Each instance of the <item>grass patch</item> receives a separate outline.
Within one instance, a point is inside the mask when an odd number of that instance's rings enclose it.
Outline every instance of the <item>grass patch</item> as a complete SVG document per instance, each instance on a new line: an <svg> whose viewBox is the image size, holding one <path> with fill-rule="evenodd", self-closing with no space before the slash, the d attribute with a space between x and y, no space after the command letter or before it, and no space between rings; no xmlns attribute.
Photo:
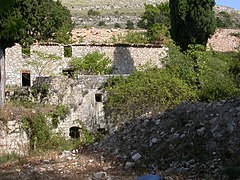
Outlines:
<svg viewBox="0 0 240 180"><path fill-rule="evenodd" d="M17 154L13 153L9 154L5 154L1 156L0 157L0 165L5 163L10 162L18 161L19 160L19 156Z"/></svg>

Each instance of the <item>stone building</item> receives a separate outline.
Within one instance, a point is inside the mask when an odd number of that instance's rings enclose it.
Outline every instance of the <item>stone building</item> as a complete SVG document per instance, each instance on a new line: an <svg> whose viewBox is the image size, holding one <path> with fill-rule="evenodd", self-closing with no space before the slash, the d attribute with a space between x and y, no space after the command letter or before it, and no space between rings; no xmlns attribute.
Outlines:
<svg viewBox="0 0 240 180"><path fill-rule="evenodd" d="M31 46L29 57L22 53L22 48L17 43L14 47L6 49L6 89L15 89L10 87L32 86L36 78L40 77L47 80L49 84L49 91L47 99L48 103L55 105L63 104L70 108L70 113L59 123L58 128L54 130L61 133L67 138L74 138L80 136L82 127L86 128L91 131L100 131L108 128L109 124L105 121L103 103L106 96L99 88L111 75L100 76L98 75L81 75L74 79L66 76L62 76L64 72L68 69L68 62L73 57L82 57L89 53L96 51L103 53L112 60L112 64L115 75L122 74L122 75L131 73L134 70L140 68L146 64L161 67L160 59L166 56L166 47L147 45L136 46L124 45L95 45L91 44L85 45L80 44L78 45L65 46L57 44L39 44ZM27 150L29 142L25 132L21 129L20 120L13 120L7 124L9 131L4 130L3 125L0 125L0 154L6 152L14 152L18 154L24 154ZM71 53L66 54L66 50Z"/></svg>
<svg viewBox="0 0 240 180"><path fill-rule="evenodd" d="M161 67L160 59L166 56L166 47L150 45L102 45L86 44L88 45L81 44L75 45L65 46L58 44L38 44L31 46L30 53L30 58L22 53L21 45L17 44L11 48L6 48L6 86L27 86L32 84L36 77L43 76L41 77L57 76L63 73L64 70L68 68L68 61L73 57L82 57L91 52L96 51L103 53L111 59L114 71L113 74L129 74L134 70L148 63ZM52 55L56 56L54 61L53 56L43 58L44 55ZM65 54L67 48L70 52L70 57Z"/></svg>

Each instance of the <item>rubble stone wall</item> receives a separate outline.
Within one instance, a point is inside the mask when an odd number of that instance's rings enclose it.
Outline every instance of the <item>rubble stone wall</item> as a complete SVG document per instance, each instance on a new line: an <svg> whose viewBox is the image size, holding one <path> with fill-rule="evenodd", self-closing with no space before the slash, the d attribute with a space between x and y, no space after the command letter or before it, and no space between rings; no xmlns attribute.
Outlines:
<svg viewBox="0 0 240 180"><path fill-rule="evenodd" d="M21 127L21 124L19 120L13 120L5 122L0 121L0 156L5 154L9 154L14 153L20 155L24 155L28 154L29 146L30 143L26 133Z"/></svg>
<svg viewBox="0 0 240 180"><path fill-rule="evenodd" d="M31 53L30 57L27 57L22 54L21 46L17 44L11 48L7 48L6 53L6 84L10 86L22 86L22 72L29 72L31 75L31 83L39 76L43 77L56 76L62 73L63 69L68 68L68 63L71 58L64 57L64 45L55 44L35 45L31 46ZM91 45L72 45L72 57L82 57L91 52L96 51L103 53L111 59L113 63L114 74L127 74L131 73L133 69L139 68L147 64L157 65L155 66L161 67L160 59L167 55L167 48L158 46L142 46L120 45ZM41 52L45 54L50 54L55 56L59 59L50 61L36 55L36 52Z"/></svg>
<svg viewBox="0 0 240 180"><path fill-rule="evenodd" d="M49 103L53 105L63 104L70 108L70 112L65 118L61 120L56 131L62 133L65 137L69 138L70 128L73 127L79 127L81 132L81 128L86 128L91 131L99 129L103 129L107 128L107 124L104 117L103 101L105 100L106 95L99 88L110 76L91 76L81 75L77 79L73 79L65 77L56 77L51 79L49 91L48 98ZM98 96L98 99L95 97Z"/></svg>

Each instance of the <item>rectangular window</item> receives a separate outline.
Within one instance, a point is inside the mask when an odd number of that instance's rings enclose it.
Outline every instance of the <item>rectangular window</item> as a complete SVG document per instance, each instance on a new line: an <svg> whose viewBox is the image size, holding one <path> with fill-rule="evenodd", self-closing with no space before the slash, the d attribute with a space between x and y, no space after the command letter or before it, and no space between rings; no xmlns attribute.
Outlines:
<svg viewBox="0 0 240 180"><path fill-rule="evenodd" d="M26 86L30 87L31 85L31 77L30 72L22 72L22 86Z"/></svg>

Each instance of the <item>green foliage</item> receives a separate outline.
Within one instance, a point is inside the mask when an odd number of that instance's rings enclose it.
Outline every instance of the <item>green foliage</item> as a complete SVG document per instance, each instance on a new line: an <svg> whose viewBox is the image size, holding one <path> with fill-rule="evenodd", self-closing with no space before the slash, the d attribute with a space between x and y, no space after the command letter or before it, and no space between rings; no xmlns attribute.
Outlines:
<svg viewBox="0 0 240 180"><path fill-rule="evenodd" d="M22 47L22 53L27 56L30 57L30 47Z"/></svg>
<svg viewBox="0 0 240 180"><path fill-rule="evenodd" d="M35 41L44 41L50 39L59 42L63 42L68 40L70 36L69 32L72 30L73 26L71 19L70 11L65 7L61 5L60 1L46 0L45 1L39 0L16 0L11 6L4 14L1 14L0 25L0 40L4 47L11 46L14 42L18 42L24 46L27 46Z"/></svg>
<svg viewBox="0 0 240 180"><path fill-rule="evenodd" d="M149 27L147 35L148 37L150 42L153 43L164 44L168 44L171 40L169 31L167 27L161 24L158 23L154 25L150 28Z"/></svg>
<svg viewBox="0 0 240 180"><path fill-rule="evenodd" d="M9 154L7 154L0 156L0 164L6 163L7 162L11 162L15 161L19 159L19 156L17 154L13 153Z"/></svg>
<svg viewBox="0 0 240 180"><path fill-rule="evenodd" d="M40 82L39 80L36 84L31 87L31 92L33 96L33 97L37 97L40 96L39 99L41 103L42 101L45 97L47 97L49 90L49 85L45 83L40 83Z"/></svg>
<svg viewBox="0 0 240 180"><path fill-rule="evenodd" d="M176 47L175 48L173 44L169 51L169 56L165 60L165 65L169 72L183 80L197 91L200 100L205 101L209 101L225 99L234 97L240 95L239 87L236 82L236 78L232 77L235 75L231 71L232 67L236 67L233 62L237 61L229 58L227 54L220 53L208 51L205 51L204 47L199 45L191 47L189 50L183 53Z"/></svg>
<svg viewBox="0 0 240 180"><path fill-rule="evenodd" d="M115 23L114 26L116 28L121 28L121 25L119 23Z"/></svg>
<svg viewBox="0 0 240 180"><path fill-rule="evenodd" d="M91 131L88 131L86 127L82 126L81 131L81 133L80 144L85 145L87 145L95 142L96 140L96 136L95 134L90 132Z"/></svg>
<svg viewBox="0 0 240 180"><path fill-rule="evenodd" d="M100 12L93 9L89 9L91 10L88 10L88 16L99 16L100 14Z"/></svg>
<svg viewBox="0 0 240 180"><path fill-rule="evenodd" d="M70 46L64 46L64 57L72 57L72 47Z"/></svg>
<svg viewBox="0 0 240 180"><path fill-rule="evenodd" d="M118 120L121 119L133 119L142 115L146 113L151 112L155 114L165 109L170 108L184 100L188 100L195 99L196 94L186 83L169 73L166 69L161 69L154 68L143 71L138 71L132 74L128 77L116 77L109 79L107 83L105 88L108 93L108 98L105 104L105 108L106 116L108 116L112 119Z"/></svg>
<svg viewBox="0 0 240 180"><path fill-rule="evenodd" d="M143 15L142 14L141 19L138 24L144 28L144 29L148 29L152 27L152 26L156 24L160 24L166 26L166 27L170 27L169 11L170 11L169 7L169 3L167 1L166 3L162 3L154 5L150 4L145 4L145 11Z"/></svg>
<svg viewBox="0 0 240 180"><path fill-rule="evenodd" d="M165 43L164 39L169 39L170 35L168 30L170 26L169 11L169 5L166 1L166 3L161 3L154 6L154 5L149 4L145 4L145 11L143 15L142 14L141 19L138 23L138 26L143 28L146 29L147 29L147 35L151 43L160 42Z"/></svg>
<svg viewBox="0 0 240 180"><path fill-rule="evenodd" d="M230 14L224 11L219 12L219 16L218 14L219 17L216 18L217 22L217 27L225 28L229 27L233 27L233 22L232 18Z"/></svg>
<svg viewBox="0 0 240 180"><path fill-rule="evenodd" d="M60 119L64 117L69 111L69 110L66 106L62 105L60 105L56 107L51 111L52 107L51 108L42 106L39 104L35 104L34 106L30 106L30 103L29 106L25 106L25 108L32 109L38 109L38 110L34 110L34 114L30 114L30 113L27 114L22 117L22 126L23 128L26 132L30 140L30 144L31 150L36 151L56 150L60 150L67 149L72 147L72 142L68 142L59 134L53 134L52 129L57 127L58 124ZM39 111L37 111L42 108L47 108L47 110ZM48 121L49 117L52 119L52 123Z"/></svg>
<svg viewBox="0 0 240 180"><path fill-rule="evenodd" d="M128 20L126 24L126 29L134 29L134 23L130 20Z"/></svg>
<svg viewBox="0 0 240 180"><path fill-rule="evenodd" d="M129 31L125 36L121 35L115 36L113 36L111 40L113 42L111 43L119 44L123 43L138 44L147 44L148 42L148 38L146 32L133 31Z"/></svg>
<svg viewBox="0 0 240 180"><path fill-rule="evenodd" d="M184 50L188 49L189 44L199 44L206 45L208 39L214 32L216 28L216 22L215 15L213 9L215 5L215 0L203 0L199 1L191 0L170 0L169 3L170 10L171 30L170 29L172 39Z"/></svg>
<svg viewBox="0 0 240 180"><path fill-rule="evenodd" d="M85 57L81 58L73 58L69 63L69 64L74 70L74 72L77 76L77 74L94 75L99 75L110 74L112 71L111 60L103 54L102 54L97 51L96 51L86 55Z"/></svg>
<svg viewBox="0 0 240 180"><path fill-rule="evenodd" d="M43 149L45 149L47 145L48 143L49 145L49 140L51 136L50 128L47 121L46 117L42 114L36 114L36 115L30 118L31 117L25 117L22 119L23 127L27 133L29 138L30 138L30 145L32 150Z"/></svg>
<svg viewBox="0 0 240 180"><path fill-rule="evenodd" d="M98 24L98 26L106 26L106 25L105 21L100 21Z"/></svg>
<svg viewBox="0 0 240 180"><path fill-rule="evenodd" d="M135 44L146 44L148 43L148 39L146 33L144 32L132 32L130 31L123 39L123 41L128 43Z"/></svg>
<svg viewBox="0 0 240 180"><path fill-rule="evenodd" d="M70 111L69 107L68 107L64 105L60 105L56 106L55 110L48 114L49 117L50 115L52 122L52 126L55 128L57 128L60 120L64 118Z"/></svg>

